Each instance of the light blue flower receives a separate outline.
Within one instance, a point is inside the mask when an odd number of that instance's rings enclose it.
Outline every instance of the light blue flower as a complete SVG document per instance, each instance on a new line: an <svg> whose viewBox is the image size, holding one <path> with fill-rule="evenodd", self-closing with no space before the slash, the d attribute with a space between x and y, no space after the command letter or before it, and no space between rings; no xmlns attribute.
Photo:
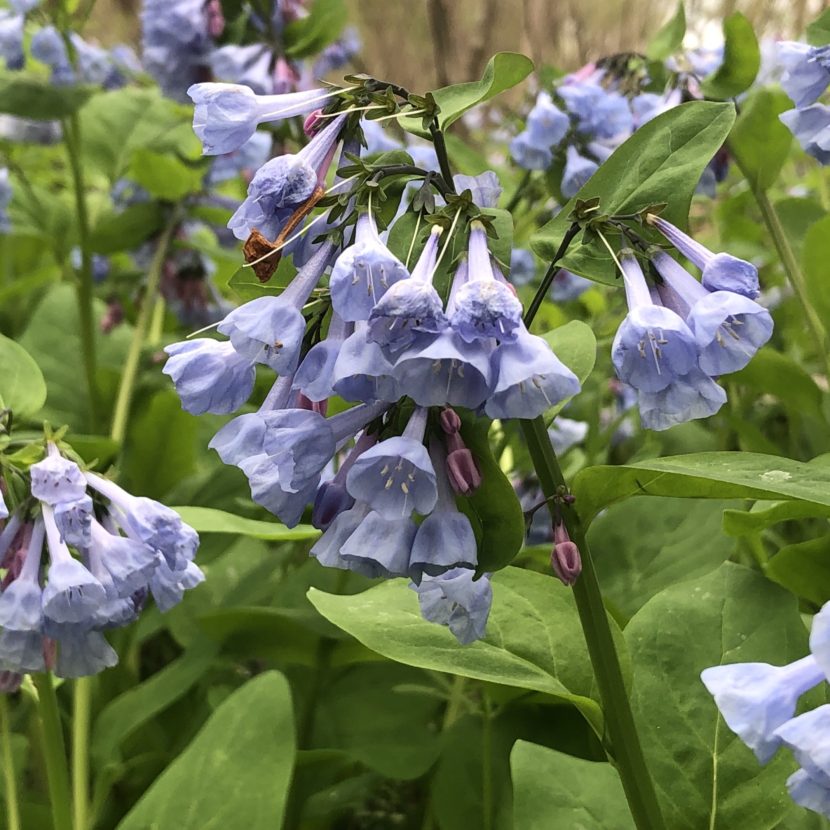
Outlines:
<svg viewBox="0 0 830 830"><path fill-rule="evenodd" d="M395 365L395 376L401 390L421 406L438 406L442 405L459 406L471 409L477 409L487 398L491 383L490 348L480 342L469 344L449 329L435 335L419 334L410 346L402 352Z"/></svg>
<svg viewBox="0 0 830 830"><path fill-rule="evenodd" d="M410 517L387 519L372 510L362 520L340 549L340 555L349 568L370 578L388 578L407 575L412 545L418 528Z"/></svg>
<svg viewBox="0 0 830 830"><path fill-rule="evenodd" d="M381 124L366 118L362 118L360 124L364 138L366 156L402 149L403 144L387 132Z"/></svg>
<svg viewBox="0 0 830 830"><path fill-rule="evenodd" d="M475 176L457 174L453 176L453 181L456 192L461 193L470 189L473 202L478 208L495 208L503 191L497 174L491 169Z"/></svg>
<svg viewBox="0 0 830 830"><path fill-rule="evenodd" d="M713 379L695 367L686 374L674 378L669 385L656 392L638 391L638 404L643 428L660 431L691 420L709 417L717 413L726 401L726 393Z"/></svg>
<svg viewBox="0 0 830 830"><path fill-rule="evenodd" d="M701 679L712 696L726 723L756 755L761 763L769 762L783 740L777 730L794 716L799 697L824 679L824 674L812 657L807 657L788 665L779 667L763 663L742 663L722 665L705 669L701 674Z"/></svg>
<svg viewBox="0 0 830 830"><path fill-rule="evenodd" d="M428 452L423 443L428 413L425 408L416 408L401 436L389 438L369 448L356 459L346 477L346 489L358 501L364 502L385 519L396 519L409 516L414 511L426 516L433 508L437 500L436 477Z"/></svg>
<svg viewBox="0 0 830 830"><path fill-rule="evenodd" d="M466 645L484 637L492 601L492 588L487 574L475 581L475 572L469 569L457 568L435 577L426 574L418 586L414 582L410 585L418 594L421 613L425 620L447 626L461 644Z"/></svg>
<svg viewBox="0 0 830 830"><path fill-rule="evenodd" d="M207 181L209 185L214 186L242 175L249 179L262 166L268 161L271 155L272 137L267 131L256 131L239 149L233 152L219 156L214 159L209 171Z"/></svg>
<svg viewBox="0 0 830 830"><path fill-rule="evenodd" d="M7 629L0 632L0 667L5 671L12 671L20 673L39 672L45 671L44 648L43 635L36 631L15 631Z"/></svg>
<svg viewBox="0 0 830 830"><path fill-rule="evenodd" d="M572 419L558 415L548 430L548 434L555 451L559 454L563 454L573 447L583 442L587 436L589 429L589 423Z"/></svg>
<svg viewBox="0 0 830 830"><path fill-rule="evenodd" d="M553 102L551 97L547 92L541 91L537 97L535 104L528 114L526 129L530 138L537 146L550 148L559 144L565 137L570 127L570 119Z"/></svg>
<svg viewBox="0 0 830 830"><path fill-rule="evenodd" d="M231 311L216 327L219 332L228 336L236 352L251 363L264 363L280 375L288 375L296 369L306 325L301 309L317 284L329 261L334 246L328 241L322 245L308 263L299 271L290 285L280 295L259 297Z"/></svg>
<svg viewBox="0 0 830 830"><path fill-rule="evenodd" d="M335 311L332 316L327 337L312 347L303 359L294 376L293 388L298 389L312 401L316 402L326 400L336 394L333 386L335 365L345 339L351 332L352 326L339 318Z"/></svg>
<svg viewBox="0 0 830 830"><path fill-rule="evenodd" d="M830 789L830 704L825 704L813 710L786 721L776 728L774 734L775 738L791 750L796 760L815 782Z"/></svg>
<svg viewBox="0 0 830 830"><path fill-rule="evenodd" d="M569 146L566 151L566 161L562 176L561 187L562 195L569 199L574 196L582 188L598 169L598 164L582 155L578 151L574 146Z"/></svg>
<svg viewBox="0 0 830 830"><path fill-rule="evenodd" d="M4 496L2 490L0 490L0 519L7 519L9 516L9 511L5 501Z"/></svg>
<svg viewBox="0 0 830 830"><path fill-rule="evenodd" d="M768 311L744 295L728 291L709 291L668 254L658 249L653 249L649 256L665 283L658 289L665 304L681 314L695 337L699 350L699 368L709 376L718 376L741 370L771 337L773 326L772 318Z"/></svg>
<svg viewBox="0 0 830 830"><path fill-rule="evenodd" d="M119 535L109 533L99 522L93 520L91 529L92 543L88 552L91 571L98 577L98 570L96 566L100 566L109 578L117 598L125 599L147 586L157 566L157 557L155 551L145 543ZM100 576L98 580L105 584Z"/></svg>
<svg viewBox="0 0 830 830"><path fill-rule="evenodd" d="M288 527L295 527L299 522L308 504L313 501L320 481L319 473L301 481L296 485L288 487L282 483L279 466L266 454L261 454L242 461L239 466L248 479L252 500L276 516Z"/></svg>
<svg viewBox="0 0 830 830"><path fill-rule="evenodd" d="M211 53L209 59L213 77L229 83L248 87L257 95L265 95L274 92L274 76L271 69L272 55L270 48L261 42L247 45L228 44L217 49Z"/></svg>
<svg viewBox="0 0 830 830"><path fill-rule="evenodd" d="M551 296L554 301L559 302L567 302L575 300L581 296L584 292L592 286L592 281L564 269L559 269L554 278L551 290Z"/></svg>
<svg viewBox="0 0 830 830"><path fill-rule="evenodd" d="M830 603L826 603L818 613L813 617L810 634L810 650L813 656L824 671L826 677L830 680Z"/></svg>
<svg viewBox="0 0 830 830"><path fill-rule="evenodd" d="M94 630L84 631L76 630L59 638L56 662L54 671L57 676L69 679L93 675L118 664L118 655L100 632Z"/></svg>
<svg viewBox="0 0 830 830"><path fill-rule="evenodd" d="M497 339L502 342L515 342L522 319L522 306L514 291L494 269L487 243L486 231L480 222L472 222L469 238L466 280L454 293L453 308L450 320L453 330L467 343Z"/></svg>
<svg viewBox="0 0 830 830"><path fill-rule="evenodd" d="M7 70L19 70L23 68L25 60L24 50L23 52L24 16L17 14L12 14L7 11L0 11L0 57L4 60Z"/></svg>
<svg viewBox="0 0 830 830"><path fill-rule="evenodd" d="M250 397L255 379L254 362L236 351L231 343L205 338L199 338L171 344L164 351L170 356L161 371L172 379L185 411L195 415L207 413L228 414L240 408Z"/></svg>
<svg viewBox="0 0 830 830"><path fill-rule="evenodd" d="M237 150L251 138L260 124L277 122L294 116L305 115L322 106L331 95L321 88L279 95L258 95L247 85L228 83L199 83L190 87L187 92L195 104L193 124L194 131L203 144L203 152L207 155L219 155ZM232 48L259 49L263 47L224 47L220 52Z"/></svg>
<svg viewBox="0 0 830 830"><path fill-rule="evenodd" d="M253 230L258 230L267 238L275 238L286 219L311 197L317 187L322 185L342 129L345 116L338 116L316 134L307 145L296 154L284 154L269 161L258 170L249 184L246 198L228 222L228 227L239 240L246 240ZM239 146L251 135L252 131L235 146Z"/></svg>
<svg viewBox="0 0 830 830"><path fill-rule="evenodd" d="M30 470L32 495L40 501L53 506L61 502L77 501L86 494L86 478L76 463L62 457L54 444L49 443L47 457L31 466Z"/></svg>
<svg viewBox="0 0 830 830"><path fill-rule="evenodd" d="M42 550L45 531L43 521L39 519L34 525L21 570L18 576L5 588L0 596L0 626L7 630L20 632L29 631L40 632L43 620L43 593L40 583L40 571Z"/></svg>
<svg viewBox="0 0 830 830"><path fill-rule="evenodd" d="M525 130L513 138L510 144L510 154L517 165L526 170L546 170L553 164L553 153L549 147L538 144L531 136L529 132Z"/></svg>
<svg viewBox="0 0 830 830"><path fill-rule="evenodd" d="M340 514L351 509L355 503L355 499L349 493L344 483L335 479L320 484L316 492L312 508L311 523L314 527L324 531L328 529Z"/></svg>
<svg viewBox="0 0 830 830"><path fill-rule="evenodd" d="M800 769L787 778L787 788L792 799L801 806L824 816L830 819L830 788L813 778L806 770Z"/></svg>
<svg viewBox="0 0 830 830"><path fill-rule="evenodd" d="M194 562L188 562L183 569L172 570L163 557L159 557L156 567L150 580L149 587L157 606L162 613L164 613L180 602L186 590L190 590L196 587L204 581L204 574Z"/></svg>
<svg viewBox="0 0 830 830"><path fill-rule="evenodd" d="M438 240L443 230L436 225L431 232L422 252L409 278L405 278L392 285L371 311L367 336L369 340L380 345L385 355L394 356L411 344L418 332L437 333L447 327L448 323L443 307L443 302L432 284L437 256Z"/></svg>
<svg viewBox="0 0 830 830"><path fill-rule="evenodd" d="M61 501L54 505L55 521L63 540L68 544L80 549L86 549L91 543L91 525L93 517L93 506L92 499L86 494L80 498L72 501Z"/></svg>
<svg viewBox="0 0 830 830"><path fill-rule="evenodd" d="M336 393L347 401L361 401L367 403L378 401L394 402L401 397L394 366L384 354L379 345L368 340L368 327L366 323L358 323L354 333L347 338L340 350L333 371L333 388Z"/></svg>
<svg viewBox="0 0 830 830"><path fill-rule="evenodd" d="M711 291L732 291L754 300L760 293L757 268L750 263L726 253L714 253L672 224L658 216L650 215L647 221L658 229L674 247L702 271L702 286Z"/></svg>
<svg viewBox="0 0 830 830"><path fill-rule="evenodd" d="M537 267L535 259L531 251L523 248L513 248L511 252L510 269L510 280L514 285L521 286L529 284L533 282L536 276Z"/></svg>
<svg viewBox="0 0 830 830"><path fill-rule="evenodd" d="M779 118L795 136L804 151L816 159L823 165L830 164L830 107L822 104L814 104L803 109L792 109L780 114Z"/></svg>
<svg viewBox="0 0 830 830"><path fill-rule="evenodd" d="M782 41L777 44L777 61L784 70L780 79L781 86L799 110L814 103L830 83L830 64L827 47L815 47L808 44L790 41Z"/></svg>
<svg viewBox="0 0 830 830"><path fill-rule="evenodd" d="M393 285L409 276L407 269L380 239L374 219L367 211L359 217L356 228L354 244L344 250L336 260L330 278L330 285L333 309L345 320L350 321L368 320L375 305Z"/></svg>
<svg viewBox="0 0 830 830"><path fill-rule="evenodd" d="M612 347L612 361L619 378L642 392L655 393L667 388L674 380L685 375L697 366L697 346L692 333L684 321L676 313L653 302L640 265L632 251L626 250L621 251L619 259L622 267L629 312L617 331Z"/></svg>
<svg viewBox="0 0 830 830"><path fill-rule="evenodd" d="M332 567L347 570L356 570L361 566L358 561L345 561L341 555L341 549L348 539L357 529L369 513L369 505L357 504L352 507L338 513L333 519L321 537L315 542L310 551L310 555L317 559L320 564L326 567Z"/></svg>
<svg viewBox="0 0 830 830"><path fill-rule="evenodd" d="M325 47L316 60L313 69L313 77L318 78L323 77L331 72L341 68L350 62L359 54L362 44L359 33L355 27L348 26L337 40Z"/></svg>
<svg viewBox="0 0 830 830"><path fill-rule="evenodd" d="M577 394L581 388L578 377L558 359L546 341L540 337L530 334L522 323L516 342L502 343L493 353L492 361L494 381L491 392L485 403L485 412L489 418L513 418L532 419L564 400Z"/></svg>

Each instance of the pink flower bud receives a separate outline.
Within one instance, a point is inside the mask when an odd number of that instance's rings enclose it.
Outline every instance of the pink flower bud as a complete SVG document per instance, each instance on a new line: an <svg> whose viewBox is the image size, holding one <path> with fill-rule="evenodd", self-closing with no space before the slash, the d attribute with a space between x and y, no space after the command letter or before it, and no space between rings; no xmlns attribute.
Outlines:
<svg viewBox="0 0 830 830"><path fill-rule="evenodd" d="M440 418L440 423L443 430L447 435L453 435L459 432L462 424L461 420L457 413L450 407L446 407L441 413Z"/></svg>
<svg viewBox="0 0 830 830"><path fill-rule="evenodd" d="M208 26L208 32L212 38L217 38L221 36L225 27L225 20L220 0L208 0L206 7Z"/></svg>
<svg viewBox="0 0 830 830"><path fill-rule="evenodd" d="M446 467L449 480L453 490L456 494L468 496L477 490L482 482L481 473L470 450L465 447L448 453Z"/></svg>
<svg viewBox="0 0 830 830"><path fill-rule="evenodd" d="M555 543L551 556L550 563L553 571L563 584L570 587L575 583L582 570L581 556L578 547L571 541Z"/></svg>
<svg viewBox="0 0 830 830"><path fill-rule="evenodd" d="M293 407L299 409L316 412L325 417L327 413L328 403L328 398L321 401L313 401L301 392L297 391L294 398Z"/></svg>
<svg viewBox="0 0 830 830"><path fill-rule="evenodd" d="M321 119L322 109L317 109L307 116L303 124L304 133L311 138L325 122L325 119Z"/></svg>

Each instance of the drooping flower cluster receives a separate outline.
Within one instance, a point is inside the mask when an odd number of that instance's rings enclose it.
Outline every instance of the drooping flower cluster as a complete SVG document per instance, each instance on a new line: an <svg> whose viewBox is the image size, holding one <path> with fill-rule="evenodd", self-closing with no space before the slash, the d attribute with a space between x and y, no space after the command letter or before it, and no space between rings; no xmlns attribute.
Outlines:
<svg viewBox="0 0 830 830"><path fill-rule="evenodd" d="M769 312L753 300L759 294L757 270L749 263L724 253L714 254L667 221L652 215L648 220L703 273L700 282L665 251L653 246L646 253L660 280L650 289L637 256L628 248L620 252L619 261L623 275L629 312L618 329L612 348L612 359L618 377L637 391L642 424L648 429L662 430L689 420L707 417L717 412L726 400L725 390L714 381L719 377L742 369L772 334L773 322Z"/></svg>
<svg viewBox="0 0 830 830"><path fill-rule="evenodd" d="M761 764L767 764L782 745L790 750L801 768L787 779L787 787L794 801L804 807L830 818L830 705L826 704L796 717L796 710L800 697L810 689L830 680L830 604L826 604L813 620L810 638L810 655L785 666L774 666L764 663L742 663L722 665L705 669L700 676L704 684L713 697L727 726L753 751Z"/></svg>
<svg viewBox="0 0 830 830"><path fill-rule="evenodd" d="M830 107L817 101L830 84L830 46L811 46L805 43L787 41L778 43L778 60L783 70L781 85L796 107L780 114L779 118L792 132L804 150L824 165L830 164Z"/></svg>
<svg viewBox="0 0 830 830"><path fill-rule="evenodd" d="M373 213L360 207L350 244L341 249L328 237L306 251L296 276L283 293L254 299L229 313L216 328L229 340L197 339L169 346L166 368L188 412L229 414L238 410L252 393L256 365L266 365L279 376L259 410L234 417L210 442L225 463L237 466L247 476L253 499L292 526L312 504L312 522L324 532L311 551L321 563L377 577L407 576L418 586L429 576L433 592L450 571L453 586L468 581L475 603L453 598L450 611L438 615L463 641L482 629L489 601L483 578L472 580L478 564L476 534L456 501L474 492L481 483L479 468L462 435L464 426L452 407L461 407L494 418L532 418L579 391L579 379L556 358L545 340L530 334L522 321L522 306L490 255L484 223L470 222L467 256L457 265L446 302L433 284L440 260L441 225L434 226L411 272L385 245ZM265 165L252 179L247 198L229 223L240 239L257 230L273 239L321 186L346 121L333 117L298 154L278 157ZM197 101L196 130L207 144L228 149L239 144L259 119L280 117L294 103L310 110L322 93L285 95L278 102L222 85L202 85L191 92ZM329 268L327 330L319 322L310 328L302 311ZM475 198L489 200L494 186L492 173L468 185ZM357 405L326 418L329 399L337 397ZM323 480L334 458L341 459L334 476Z"/></svg>
<svg viewBox="0 0 830 830"><path fill-rule="evenodd" d="M203 574L193 560L199 544L198 535L172 510L150 499L132 496L110 480L82 469L63 455L54 443L48 442L46 458L30 467L30 497L10 512L0 497L0 519L6 519L0 538L0 558L6 571L0 594L0 670L20 674L52 668L59 677L76 677L94 674L117 663L117 656L102 632L135 621L150 593L162 612L179 603L185 591L203 581Z"/></svg>

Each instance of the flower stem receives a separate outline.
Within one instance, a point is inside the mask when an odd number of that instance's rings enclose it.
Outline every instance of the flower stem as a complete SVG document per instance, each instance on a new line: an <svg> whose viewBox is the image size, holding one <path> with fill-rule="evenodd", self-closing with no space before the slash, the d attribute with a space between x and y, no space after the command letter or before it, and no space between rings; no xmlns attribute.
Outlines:
<svg viewBox="0 0 830 830"><path fill-rule="evenodd" d="M11 733L10 716L8 702L8 696L0 692L0 738L2 742L2 759L6 806L6 813L8 830L21 830L17 783L15 775L14 764L11 742Z"/></svg>
<svg viewBox="0 0 830 830"><path fill-rule="evenodd" d="M38 703L42 734L42 740L46 766L54 830L72 830L71 799L67 761L64 739L52 676L48 672L31 675L38 692Z"/></svg>
<svg viewBox="0 0 830 830"><path fill-rule="evenodd" d="M492 741L492 710L486 685L482 684L481 690L482 696L483 721L482 726L482 792L483 814L483 830L492 830L494 823L493 774L492 756L493 752Z"/></svg>
<svg viewBox="0 0 830 830"><path fill-rule="evenodd" d="M141 356L155 310L157 297L164 263L174 231L179 222L179 214L176 210L159 238L156 249L149 268L145 292L134 328L133 335L125 362L117 394L110 433L110 437L117 442L123 442L126 434L132 400Z"/></svg>
<svg viewBox="0 0 830 830"><path fill-rule="evenodd" d="M607 731L610 739L612 759L619 773L637 830L661 830L664 826L654 786L647 767L625 687L622 671L584 531L577 512L570 504L560 504L561 515L570 537L578 546L582 560L582 574L573 587L576 604L600 694ZM543 419L539 418L520 422L543 492L551 504L557 495L567 491L567 486Z"/></svg>
<svg viewBox="0 0 830 830"><path fill-rule="evenodd" d="M532 171L526 170L506 206L505 210L511 213L519 204L532 177Z"/></svg>
<svg viewBox="0 0 830 830"><path fill-rule="evenodd" d="M830 353L828 349L827 332L820 318L810 302L806 281L780 220L778 213L765 191L759 188L751 188L765 224L770 234L789 281L803 309L806 322L819 348L828 377L830 377Z"/></svg>
<svg viewBox="0 0 830 830"><path fill-rule="evenodd" d="M564 256L572 241L581 229L580 223L574 222L568 229L563 238L534 297L527 310L524 317L525 324L529 328L548 292L556 274L559 269L557 264Z"/></svg>
<svg viewBox="0 0 830 830"><path fill-rule="evenodd" d="M436 116L430 124L430 132L442 176L449 192L454 192L453 178L449 161L444 135L439 125Z"/></svg>
<svg viewBox="0 0 830 830"><path fill-rule="evenodd" d="M72 779L74 818L74 830L87 830L89 811L89 758L88 754L92 683L92 677L81 677L74 681L73 715L72 728Z"/></svg>
<svg viewBox="0 0 830 830"><path fill-rule="evenodd" d="M80 123L76 113L63 121L63 136L68 156L73 184L77 218L81 265L77 275L76 294L78 303L83 362L87 381L90 412L90 426L93 432L97 427L98 412L97 369L93 299L93 275L90 227L83 167L81 157Z"/></svg>

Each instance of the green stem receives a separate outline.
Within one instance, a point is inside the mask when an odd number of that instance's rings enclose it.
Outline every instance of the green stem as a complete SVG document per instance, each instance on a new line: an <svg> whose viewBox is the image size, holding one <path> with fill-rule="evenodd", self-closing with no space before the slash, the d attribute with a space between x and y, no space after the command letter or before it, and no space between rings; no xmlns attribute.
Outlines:
<svg viewBox="0 0 830 830"><path fill-rule="evenodd" d="M524 317L525 324L529 328L547 294L559 268L557 263L563 258L572 241L582 228L575 221L565 234L532 301L529 306Z"/></svg>
<svg viewBox="0 0 830 830"><path fill-rule="evenodd" d="M561 516L570 537L581 553L582 573L573 588L577 608L598 686L615 765L618 770L637 830L660 830L664 825L653 783L647 768L626 690L623 675L586 537L579 517L572 505L560 504ZM567 491L567 486L542 417L533 420L520 422L543 492L552 505L557 496Z"/></svg>
<svg viewBox="0 0 830 830"><path fill-rule="evenodd" d="M72 778L74 817L74 830L87 830L89 822L89 757L88 753L89 741L92 686L93 679L89 677L81 677L74 681L73 715L72 728Z"/></svg>
<svg viewBox="0 0 830 830"><path fill-rule="evenodd" d="M442 176L446 185L450 192L454 192L454 188L453 179L446 146L444 135L438 124L437 117L430 125L430 132Z"/></svg>
<svg viewBox="0 0 830 830"><path fill-rule="evenodd" d="M64 737L52 677L48 672L31 675L38 692L38 700L44 752L45 757L54 830L72 830L71 797Z"/></svg>
<svg viewBox="0 0 830 830"><path fill-rule="evenodd" d="M777 211L765 191L757 187L750 187L780 259L788 279L803 309L806 323L809 328L824 361L826 374L830 377L830 353L828 349L827 330L810 302L806 281L782 224Z"/></svg>
<svg viewBox="0 0 830 830"><path fill-rule="evenodd" d="M464 693L466 681L464 677L455 675L453 680L442 725L442 732L448 730L459 718L463 713L465 702L465 695Z"/></svg>
<svg viewBox="0 0 830 830"><path fill-rule="evenodd" d="M482 728L482 792L483 814L483 830L492 830L494 819L493 779L492 758L492 712L489 697L486 686L482 684L483 721Z"/></svg>
<svg viewBox="0 0 830 830"><path fill-rule="evenodd" d="M6 808L8 830L20 830L21 827L17 786L11 742L11 733L10 716L8 702L8 696L0 692L0 736L2 740L2 753Z"/></svg>
<svg viewBox="0 0 830 830"><path fill-rule="evenodd" d="M126 435L131 403L138 372L141 356L150 327L150 322L155 312L156 302L164 263L173 233L179 221L179 216L177 211L160 236L148 273L145 292L134 328L133 335L125 362L117 394L110 434L111 438L119 443L123 441Z"/></svg>
<svg viewBox="0 0 830 830"><path fill-rule="evenodd" d="M517 186L505 208L506 211L511 212L517 207L523 196L527 186L531 179L532 171L526 170L522 178Z"/></svg>
<svg viewBox="0 0 830 830"><path fill-rule="evenodd" d="M93 303L93 275L89 217L83 168L80 151L81 146L80 123L76 113L63 121L63 134L69 161L75 199L81 257L81 266L77 276L76 292L79 311L80 333L84 366L87 381L90 411L91 430L96 429L98 414L98 398L96 376L97 363L95 337L95 325Z"/></svg>

